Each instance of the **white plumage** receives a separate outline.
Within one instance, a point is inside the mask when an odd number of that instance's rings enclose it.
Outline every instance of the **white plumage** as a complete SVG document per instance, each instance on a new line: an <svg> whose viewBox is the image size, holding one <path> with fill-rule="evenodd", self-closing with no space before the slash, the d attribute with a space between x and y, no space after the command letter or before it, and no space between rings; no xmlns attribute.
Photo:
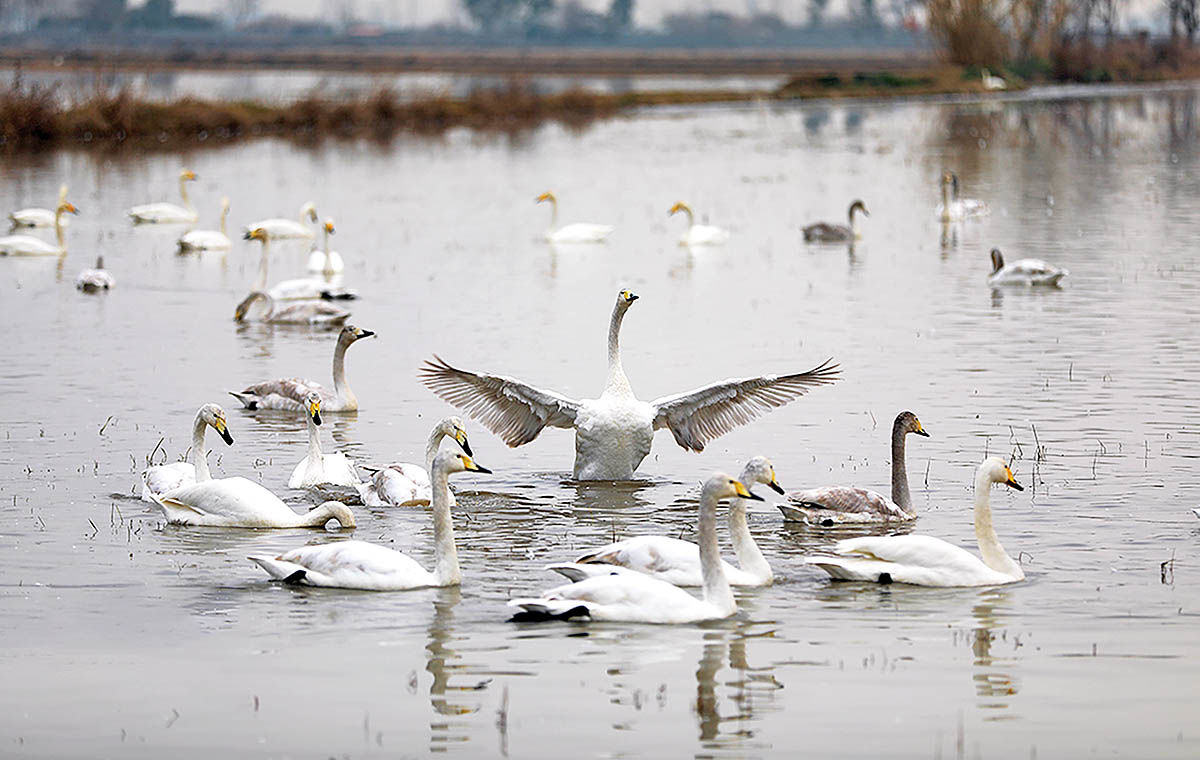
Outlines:
<svg viewBox="0 0 1200 760"><path fill-rule="evenodd" d="M190 223L199 220L187 192L186 183L197 179L196 175L187 168L180 171L179 188L184 207L164 202L140 205L130 208L127 213L134 224L161 224Z"/></svg>
<svg viewBox="0 0 1200 760"><path fill-rule="evenodd" d="M288 483L289 488L308 488L325 484L358 487L360 483L354 465L343 452L325 453L321 450L319 428L321 423L320 410L320 394L310 390L305 399L305 413L308 436L308 453L295 467Z"/></svg>
<svg viewBox="0 0 1200 760"><path fill-rule="evenodd" d="M1061 280L1069 274L1069 270L1058 268L1040 259L1022 259L1006 264L1002 254L998 248L993 248L990 254L993 268L988 278L988 284L994 287L1009 285L1026 286L1046 286L1051 287L1058 286Z"/></svg>
<svg viewBox="0 0 1200 760"><path fill-rule="evenodd" d="M142 473L143 486L141 500L154 503L154 497L180 487L212 479L207 464L205 446L205 432L209 426L218 432L227 445L232 445L233 440L228 430L224 410L216 404L205 404L198 410L194 420L190 454L192 462L178 462L150 467Z"/></svg>
<svg viewBox="0 0 1200 760"><path fill-rule="evenodd" d="M422 506L431 503L432 489L429 474L434 459L438 452L442 439L448 437L454 440L468 456L472 454L464 424L458 417L446 417L435 426L428 439L425 454L425 466L406 462L391 463L376 472L369 481L360 485L358 489L364 504L368 506ZM449 497L451 506L457 505L454 493L450 490Z"/></svg>
<svg viewBox="0 0 1200 760"><path fill-rule="evenodd" d="M715 246L723 244L728 241L730 234L727 230L716 226L700 224L696 224L693 211L689 205L681 201L674 204L667 214L671 216L679 212L685 213L688 219L688 227L680 238L679 245L694 247Z"/></svg>
<svg viewBox="0 0 1200 760"><path fill-rule="evenodd" d="M345 373L345 354L347 349L357 341L374 336L374 332L346 324L340 331L335 346L332 365L333 388L329 389L313 381L299 378L282 378L258 383L247 387L242 392L229 392L248 409L303 411L304 400L311 390L320 394L322 409L325 413L352 412L358 410L358 400L348 384Z"/></svg>
<svg viewBox="0 0 1200 760"><path fill-rule="evenodd" d="M550 202L552 207L552 217L551 222L545 233L545 239L552 243L597 243L602 242L610 235L614 228L608 225L589 223L575 223L558 227L558 201L553 192L546 192L535 199L537 203Z"/></svg>

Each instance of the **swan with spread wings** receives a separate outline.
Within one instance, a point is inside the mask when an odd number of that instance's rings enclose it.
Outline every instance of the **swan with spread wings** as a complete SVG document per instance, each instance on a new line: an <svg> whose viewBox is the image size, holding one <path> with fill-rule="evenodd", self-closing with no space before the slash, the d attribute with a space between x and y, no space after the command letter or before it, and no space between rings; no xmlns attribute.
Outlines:
<svg viewBox="0 0 1200 760"><path fill-rule="evenodd" d="M715 438L801 396L812 387L833 382L839 375L838 367L829 360L807 372L723 380L692 391L645 402L637 399L623 370L619 350L619 333L624 315L638 296L626 289L619 292L610 323L608 346L608 377L600 399L575 400L550 391L539 389L513 378L458 369L436 356L420 370L422 382L441 398L475 418L513 448L534 440L545 427L573 428L576 433L575 479L582 480L629 480L650 451L655 430L669 429L680 447L698 452Z"/></svg>

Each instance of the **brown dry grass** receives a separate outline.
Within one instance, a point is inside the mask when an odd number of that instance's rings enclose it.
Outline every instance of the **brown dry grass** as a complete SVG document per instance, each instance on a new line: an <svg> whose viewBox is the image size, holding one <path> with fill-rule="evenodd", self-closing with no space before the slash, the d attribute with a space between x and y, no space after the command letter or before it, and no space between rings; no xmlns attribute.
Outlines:
<svg viewBox="0 0 1200 760"><path fill-rule="evenodd" d="M928 0L926 5L929 19L929 29L950 62L966 66L989 66L998 68L1009 59L1009 39L1001 20L1003 12L999 0Z"/></svg>

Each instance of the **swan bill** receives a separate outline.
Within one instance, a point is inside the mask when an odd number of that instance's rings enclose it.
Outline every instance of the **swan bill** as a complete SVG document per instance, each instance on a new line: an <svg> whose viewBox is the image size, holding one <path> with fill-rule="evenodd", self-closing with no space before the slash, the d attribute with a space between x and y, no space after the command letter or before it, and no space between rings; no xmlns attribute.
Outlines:
<svg viewBox="0 0 1200 760"><path fill-rule="evenodd" d="M469 455L461 455L459 457L467 471L485 474L493 474L491 470L482 466L477 464Z"/></svg>
<svg viewBox="0 0 1200 760"><path fill-rule="evenodd" d="M772 490L781 495L786 495L785 489L780 486L773 478L772 481L767 484Z"/></svg>
<svg viewBox="0 0 1200 760"><path fill-rule="evenodd" d="M454 435L455 440L469 457L473 457L473 453L470 446L466 432L460 429Z"/></svg>
<svg viewBox="0 0 1200 760"><path fill-rule="evenodd" d="M737 496L744 499L761 501L765 501L762 497L755 494L747 488L744 484L739 481L730 479L730 482L733 486Z"/></svg>
<svg viewBox="0 0 1200 760"><path fill-rule="evenodd" d="M234 441L223 418L218 418L215 422L214 427L227 445L233 445Z"/></svg>
<svg viewBox="0 0 1200 760"><path fill-rule="evenodd" d="M1024 491L1024 487L1015 481L1014 475L1012 474L1011 469L1006 466L1005 468L1006 480L1003 481L1005 485L1018 491Z"/></svg>

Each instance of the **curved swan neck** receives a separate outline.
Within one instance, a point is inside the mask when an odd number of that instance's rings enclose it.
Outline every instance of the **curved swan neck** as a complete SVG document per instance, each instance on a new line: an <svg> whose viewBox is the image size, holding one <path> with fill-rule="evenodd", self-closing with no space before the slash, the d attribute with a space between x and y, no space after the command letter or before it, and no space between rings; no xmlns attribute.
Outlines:
<svg viewBox="0 0 1200 760"><path fill-rule="evenodd" d="M265 236L261 242L261 252L258 276L253 290L266 292L267 288L269 251L268 249L269 241Z"/></svg>
<svg viewBox="0 0 1200 760"><path fill-rule="evenodd" d="M437 454L442 440L446 435L439 426L433 430L427 440L427 444L425 452L425 466L426 472L432 474L433 470L433 461Z"/></svg>
<svg viewBox="0 0 1200 760"><path fill-rule="evenodd" d="M693 210L689 207L684 205L681 210L687 215L689 229L695 226L695 222Z"/></svg>
<svg viewBox="0 0 1200 760"><path fill-rule="evenodd" d="M195 473L195 482L199 483L211 480L211 473L207 462L205 448L205 435L207 424L202 415L198 413L194 421L192 437L192 462Z"/></svg>
<svg viewBox="0 0 1200 760"><path fill-rule="evenodd" d="M898 421L893 425L891 444L892 470L892 480L891 491L892 501L899 506L906 512L910 513L914 511L912 507L910 489L907 474L905 446L906 432L902 424Z"/></svg>
<svg viewBox="0 0 1200 760"><path fill-rule="evenodd" d="M620 300L615 306L611 319L608 340L608 374L604 394L620 393L632 396L632 390L621 364L619 344L619 335L623 319L628 307L627 303Z"/></svg>
<svg viewBox="0 0 1200 760"><path fill-rule="evenodd" d="M753 537L748 526L747 512L749 504L747 500L741 498L733 500L727 519L733 546L741 570L765 579L773 579L773 574L768 562ZM748 474L743 474L740 480L747 483Z"/></svg>
<svg viewBox="0 0 1200 760"><path fill-rule="evenodd" d="M706 602L716 606L729 615L737 609L731 588L725 575L721 562L716 530L716 514L718 499L714 492L717 486L706 483L701 492L698 532L698 542L703 581L703 597Z"/></svg>
<svg viewBox="0 0 1200 760"><path fill-rule="evenodd" d="M334 388L337 397L346 402L350 402L350 406L356 408L356 397L347 383L345 373L345 354L351 342L339 340L335 348L332 367Z"/></svg>
<svg viewBox="0 0 1200 760"><path fill-rule="evenodd" d="M1018 579L1024 578L1024 574L1020 567L1006 552L1000 542L993 526L990 504L990 493L992 482L987 472L981 471L977 473L975 485L976 495L974 510L974 520L976 537L982 560L991 569Z"/></svg>
<svg viewBox="0 0 1200 760"><path fill-rule="evenodd" d="M448 481L448 472L441 467L431 473L432 485L431 507L434 523L434 535L436 564L434 574L439 585L455 585L461 582L461 575L454 537L453 525L450 510L450 495Z"/></svg>

